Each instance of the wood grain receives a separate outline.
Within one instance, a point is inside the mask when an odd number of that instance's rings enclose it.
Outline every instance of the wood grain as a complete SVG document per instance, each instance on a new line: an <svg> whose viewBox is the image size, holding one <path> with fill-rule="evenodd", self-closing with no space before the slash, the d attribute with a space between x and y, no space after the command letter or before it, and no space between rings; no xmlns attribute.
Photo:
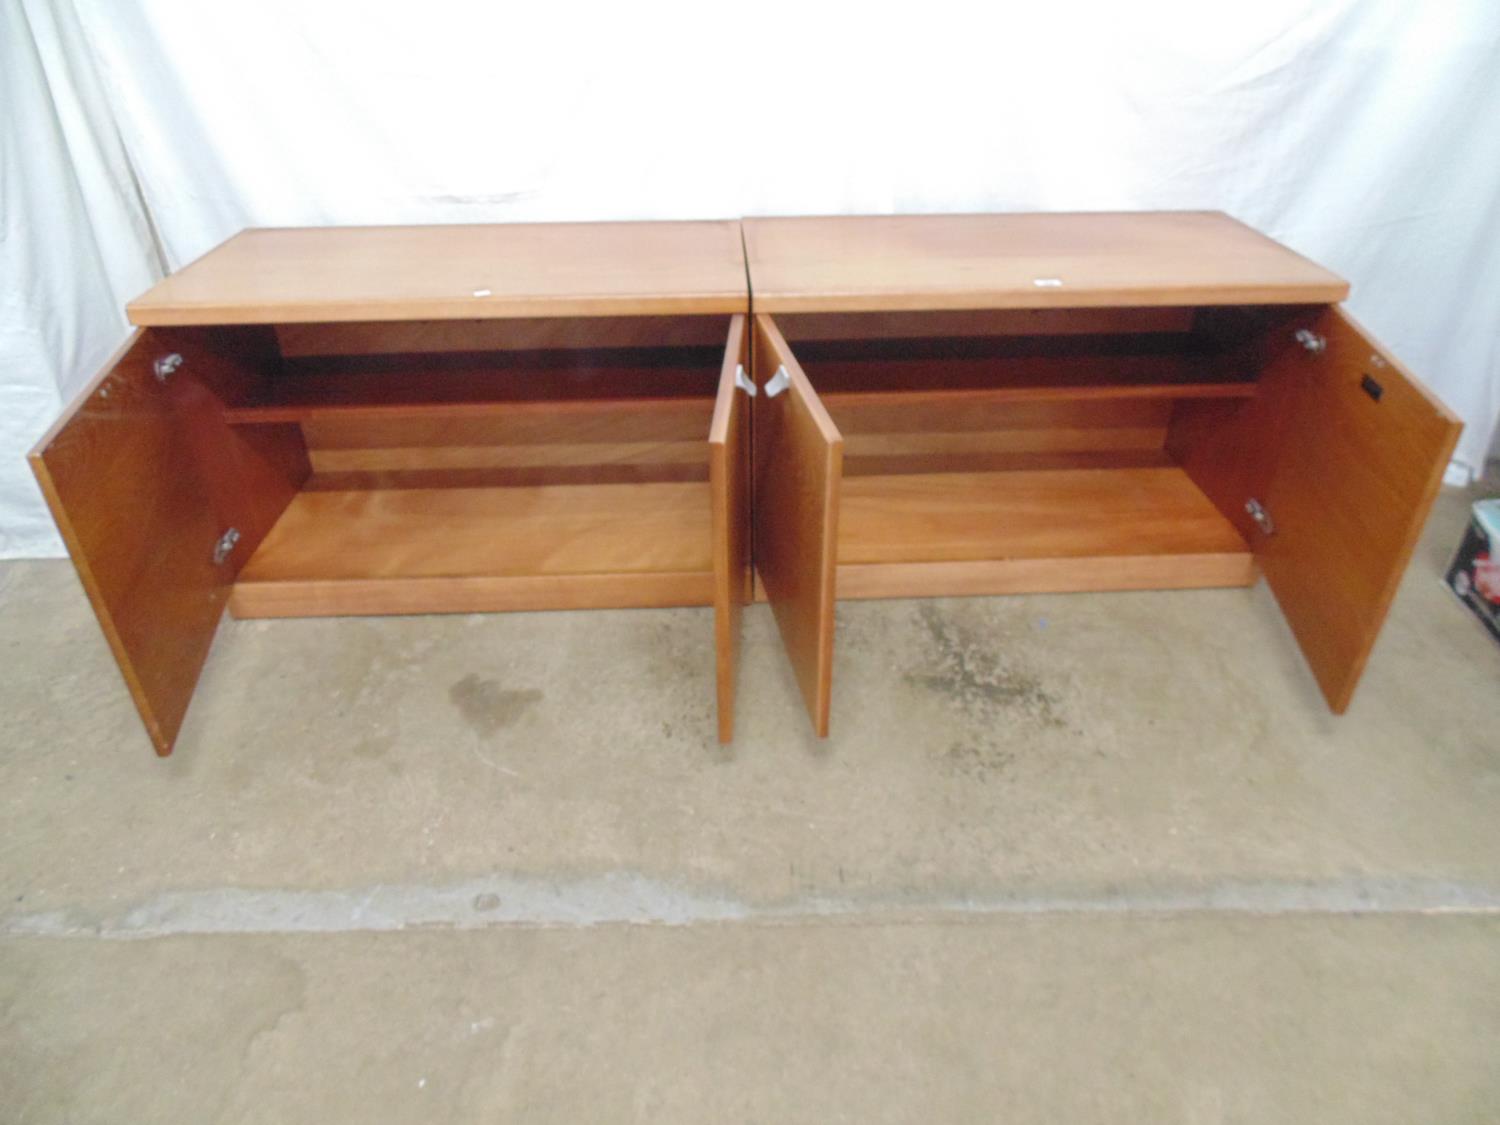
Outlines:
<svg viewBox="0 0 1500 1125"><path fill-rule="evenodd" d="M1236 530L1178 467L1086 469L864 476L843 481L837 555L841 565L1035 558L1051 559L1248 553L1248 545Z"/></svg>
<svg viewBox="0 0 1500 1125"><path fill-rule="evenodd" d="M316 615L330 613L458 612L513 608L563 608L613 604L711 604L713 595L712 519L708 487L697 482L485 488L330 491L304 491L295 499L240 574L233 601L236 614ZM536 582L541 577L576 581Z"/></svg>
<svg viewBox="0 0 1500 1125"><path fill-rule="evenodd" d="M1134 556L993 559L949 562L921 562L839 565L837 582L840 597L856 599L995 595L1232 587L1252 585L1259 574L1253 556L1247 549L1237 552Z"/></svg>
<svg viewBox="0 0 1500 1125"><path fill-rule="evenodd" d="M261 377L254 364L263 353L261 340L223 331L137 331L32 451L30 461L114 656L158 755L170 754L216 629L236 570L269 529L308 471L296 427L255 427L236 432L221 422L222 399ZM241 543L222 565L212 561L216 540L231 525L241 532ZM153 361L172 352L183 356L183 365L163 383L153 374Z"/></svg>
<svg viewBox="0 0 1500 1125"><path fill-rule="evenodd" d="M296 579L235 583L228 603L231 614L240 619L501 612L613 608L650 608L711 605L714 595L712 574L706 571L536 575L478 575L439 577Z"/></svg>
<svg viewBox="0 0 1500 1125"><path fill-rule="evenodd" d="M756 381L762 388L753 405L755 516L753 522L755 566L776 620L817 735L827 737L830 712L835 586L843 439L772 320L755 316L752 354ZM772 399L763 389L779 367L785 367L791 382L787 390Z"/></svg>
<svg viewBox="0 0 1500 1125"><path fill-rule="evenodd" d="M946 391L823 395L822 400L845 439L844 469L846 477L875 473L974 470L1005 467L1006 463L1033 461L1038 468L1047 457L1058 458L1055 468L1086 467L1102 459L1117 464L1159 461L1173 404L1149 397L1122 400L1043 396L1035 401L1013 401L1007 392Z"/></svg>
<svg viewBox="0 0 1500 1125"><path fill-rule="evenodd" d="M457 412L383 410L372 414L357 410L313 413L302 423L312 465L318 476L311 487L324 488L335 478L345 487L387 488L449 485L574 483L667 480L709 480L707 436L715 400L707 396L652 399L475 405Z"/></svg>
<svg viewBox="0 0 1500 1125"><path fill-rule="evenodd" d="M1334 302L1348 295L1346 281L1223 214L1210 212L1119 213L749 218L743 224L754 307L759 313L964 310L1000 308L1066 308ZM1037 280L1061 282L1039 287Z"/></svg>
<svg viewBox="0 0 1500 1125"><path fill-rule="evenodd" d="M130 303L128 313L133 324L265 324L538 317L730 314L748 310L748 296L740 233L736 222L561 223L244 230Z"/></svg>
<svg viewBox="0 0 1500 1125"><path fill-rule="evenodd" d="M1273 452L1269 483L1261 498L1276 524L1274 535L1255 532L1252 540L1262 569L1333 711L1341 713L1348 707L1422 529L1461 430L1461 423L1430 391L1339 308L1319 313L1308 325L1327 340L1321 354L1309 354L1287 337L1261 382L1275 428L1264 431ZM1361 387L1366 377L1380 384L1378 401Z"/></svg>
<svg viewBox="0 0 1500 1125"><path fill-rule="evenodd" d="M731 322L708 440L712 511L718 735L723 744L733 738L735 696L742 610L751 593L751 519L750 408L745 392L736 387L736 372L749 372L749 344L744 317L736 315Z"/></svg>

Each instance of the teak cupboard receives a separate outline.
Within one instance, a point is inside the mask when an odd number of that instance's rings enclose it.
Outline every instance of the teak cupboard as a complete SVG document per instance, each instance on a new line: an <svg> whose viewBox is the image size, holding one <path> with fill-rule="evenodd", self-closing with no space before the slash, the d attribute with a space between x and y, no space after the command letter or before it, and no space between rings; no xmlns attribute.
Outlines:
<svg viewBox="0 0 1500 1125"><path fill-rule="evenodd" d="M1450 457L1460 426L1443 405L1338 307L1349 286L1331 273L1219 213L848 217L691 222L244 231L128 306L138 331L32 453L33 466L158 753L169 753L225 605L238 618L713 604L720 738L731 738L740 608L755 597L769 601L818 734L829 731L835 599L1247 585L1264 573L1333 711L1347 707Z"/></svg>

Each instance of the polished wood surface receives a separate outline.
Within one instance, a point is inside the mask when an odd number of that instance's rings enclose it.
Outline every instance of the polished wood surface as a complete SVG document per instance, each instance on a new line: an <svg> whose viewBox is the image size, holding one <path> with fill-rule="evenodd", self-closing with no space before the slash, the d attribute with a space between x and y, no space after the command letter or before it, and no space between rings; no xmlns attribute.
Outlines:
<svg viewBox="0 0 1500 1125"><path fill-rule="evenodd" d="M666 399L495 404L450 414L439 411L322 412L308 417L302 424L312 465L320 477L312 486L383 488L489 484L591 483L663 480L708 480L708 446L705 442L715 401L709 397L678 397Z"/></svg>
<svg viewBox="0 0 1500 1125"><path fill-rule="evenodd" d="M1429 390L1339 308L1319 313L1307 326L1327 340L1325 351L1309 354L1287 335L1261 382L1275 427L1263 435L1274 451L1268 485L1260 498L1275 522L1275 534L1255 533L1252 539L1262 569L1333 711L1341 713L1348 707L1420 533L1461 430L1461 423ZM1378 386L1378 400L1363 387L1367 379Z"/></svg>
<svg viewBox="0 0 1500 1125"><path fill-rule="evenodd" d="M757 313L784 313L1334 302L1348 295L1346 281L1224 214L1213 212L1134 213L1024 214L752 218L743 221L751 287Z"/></svg>
<svg viewBox="0 0 1500 1125"><path fill-rule="evenodd" d="M606 485L329 491L313 489L299 495L240 574L231 608L237 616L290 616L358 613L477 612L489 610L634 605L711 604L713 599L710 496L703 482Z"/></svg>
<svg viewBox="0 0 1500 1125"><path fill-rule="evenodd" d="M523 487L328 491L313 489L300 492L240 574L241 583L303 579L381 578L712 571L710 496L702 482Z"/></svg>
<svg viewBox="0 0 1500 1125"><path fill-rule="evenodd" d="M921 562L839 565L837 581L840 598L859 599L996 595L1235 587L1251 586L1259 575L1253 556L1247 549L1237 552L1134 556L1041 558L1011 558L946 562Z"/></svg>
<svg viewBox="0 0 1500 1125"><path fill-rule="evenodd" d="M591 574L500 575L319 579L237 582L227 605L232 616L243 619L498 612L622 608L650 608L712 605L714 579L709 571L646 571Z"/></svg>
<svg viewBox="0 0 1500 1125"><path fill-rule="evenodd" d="M1159 464L1174 403L1151 397L1119 400L1068 397L1035 401L1011 401L1006 392L961 391L823 395L819 396L845 439L844 474L853 475L1015 467L1083 468L1098 465Z"/></svg>
<svg viewBox="0 0 1500 1125"><path fill-rule="evenodd" d="M137 332L32 451L31 464L153 745L161 756L171 751L219 621L235 571L269 529L308 471L296 427L255 427L234 431L220 419L220 396L260 376L253 366L262 349L260 340L216 332ZM231 526L240 531L241 542L221 565L212 560L218 537ZM156 358L176 353L183 364L163 382L152 371Z"/></svg>
<svg viewBox="0 0 1500 1125"><path fill-rule="evenodd" d="M538 317L727 314L746 311L748 299L739 224L717 221L247 229L168 278L127 306L131 322L139 325L343 322Z"/></svg>
<svg viewBox="0 0 1500 1125"><path fill-rule="evenodd" d="M737 372L749 373L749 343L744 316L735 316L730 327L708 439L713 541L717 706L719 741L726 743L732 740L742 609L751 596L750 527L751 523L750 406L745 392L736 387Z"/></svg>
<svg viewBox="0 0 1500 1125"><path fill-rule="evenodd" d="M1089 557L1248 553L1246 541L1178 467L1055 470L860 476L843 480L837 554L840 565L1031 558L1061 559Z"/></svg>
<svg viewBox="0 0 1500 1125"><path fill-rule="evenodd" d="M753 405L754 475L755 510L753 525L755 568L776 620L817 735L827 736L830 712L836 563L843 439L772 320L756 315L752 351L756 383L762 388ZM772 399L763 388L781 366L790 378L790 387Z"/></svg>

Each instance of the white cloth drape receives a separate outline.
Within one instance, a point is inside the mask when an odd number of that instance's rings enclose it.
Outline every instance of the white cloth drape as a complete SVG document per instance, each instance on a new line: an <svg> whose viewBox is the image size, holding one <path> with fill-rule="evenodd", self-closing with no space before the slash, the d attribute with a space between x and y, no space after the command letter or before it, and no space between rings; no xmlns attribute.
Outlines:
<svg viewBox="0 0 1500 1125"><path fill-rule="evenodd" d="M1481 467L1500 408L1500 8L1488 0L1263 0L1243 6L1184 3L961 4L940 0L907 8L791 2L584 4L395 3L280 0L236 5L189 0L2 0L4 256L0 292L0 554L55 553L59 547L19 455L126 330L120 306L166 268L177 268L245 225L696 217L799 212L1216 208L1226 210L1351 278L1353 312L1461 413L1467 424L1452 480Z"/></svg>

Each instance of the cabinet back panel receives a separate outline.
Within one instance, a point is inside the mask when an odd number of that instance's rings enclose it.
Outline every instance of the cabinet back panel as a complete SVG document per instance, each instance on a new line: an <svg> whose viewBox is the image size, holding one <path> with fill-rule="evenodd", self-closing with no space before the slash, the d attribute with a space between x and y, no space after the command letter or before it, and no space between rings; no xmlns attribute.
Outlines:
<svg viewBox="0 0 1500 1125"><path fill-rule="evenodd" d="M1221 364L1219 351L1191 348L1192 337L1152 334L1132 336L993 337L822 342L798 346L797 355L820 394L846 391L911 390L1169 384L1232 380L1250 376Z"/></svg>
<svg viewBox="0 0 1500 1125"><path fill-rule="evenodd" d="M845 440L845 475L852 476L899 472L973 471L987 469L1159 463L1173 404L1168 400L1069 400L1020 403L968 395L828 395L821 397Z"/></svg>
<svg viewBox="0 0 1500 1125"><path fill-rule="evenodd" d="M413 488L707 480L707 441L722 358L721 347L613 349L305 358L286 362L255 402L229 411L235 422L297 421L306 442L314 473L310 489Z"/></svg>
<svg viewBox="0 0 1500 1125"><path fill-rule="evenodd" d="M696 394L711 399L715 393L722 348L687 349L631 349L347 357L287 361L275 376L265 381L255 399L238 401L232 421L294 420L310 412L346 408L572 401L583 399L624 399Z"/></svg>
<svg viewBox="0 0 1500 1125"><path fill-rule="evenodd" d="M368 416L334 414L303 419L302 429L315 475L311 488L394 488L555 483L707 480L708 468L707 437L713 409L712 398L670 398L632 401L590 401L548 404L502 404L456 416L413 415L389 412Z"/></svg>
<svg viewBox="0 0 1500 1125"><path fill-rule="evenodd" d="M789 343L799 348L817 341L1060 335L1085 335L1135 333L1185 333L1194 329L1195 309L1185 307L1154 308L1012 309L903 312L833 313L778 313L775 321Z"/></svg>

